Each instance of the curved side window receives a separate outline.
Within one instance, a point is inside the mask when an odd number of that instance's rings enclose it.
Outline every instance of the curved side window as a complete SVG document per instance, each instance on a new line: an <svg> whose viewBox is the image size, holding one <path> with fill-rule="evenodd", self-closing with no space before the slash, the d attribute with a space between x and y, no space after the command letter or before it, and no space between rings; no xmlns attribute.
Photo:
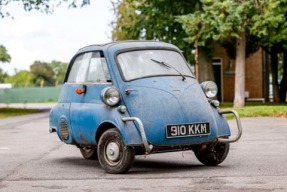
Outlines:
<svg viewBox="0 0 287 192"><path fill-rule="evenodd" d="M89 52L80 55L76 58L72 66L68 79L68 83L104 83L111 82L111 80L106 61L104 57L102 52Z"/></svg>
<svg viewBox="0 0 287 192"><path fill-rule="evenodd" d="M90 60L89 70L88 75L87 82L98 83L103 83L110 82L110 75L108 71L107 64L105 58L101 56L100 52L94 52Z"/></svg>
<svg viewBox="0 0 287 192"><path fill-rule="evenodd" d="M75 60L72 66L72 68L69 75L68 80L69 83L81 83L86 81L86 78L89 66L90 59L92 55L91 51L90 53L87 53L79 55Z"/></svg>

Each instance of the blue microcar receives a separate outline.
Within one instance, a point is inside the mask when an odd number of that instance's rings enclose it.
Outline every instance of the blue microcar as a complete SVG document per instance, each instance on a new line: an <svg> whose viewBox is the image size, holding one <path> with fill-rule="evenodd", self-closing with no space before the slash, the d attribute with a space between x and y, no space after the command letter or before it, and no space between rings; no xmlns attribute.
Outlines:
<svg viewBox="0 0 287 192"><path fill-rule="evenodd" d="M135 155L139 155L184 150L192 150L199 161L206 165L217 165L224 161L229 151L229 143L237 141L241 137L242 129L238 114L234 110L225 111L218 109L219 103L216 99L217 87L213 81L207 81L199 84L179 49L171 44L155 41L124 41L98 45L90 45L79 50L70 62L65 79L57 105L50 111L50 132L56 132L61 141L67 144L76 145L85 159L97 159L104 170L109 173L123 173L129 171L134 161ZM235 116L238 130L235 136L230 137L231 133L229 125L222 114L231 113Z"/></svg>

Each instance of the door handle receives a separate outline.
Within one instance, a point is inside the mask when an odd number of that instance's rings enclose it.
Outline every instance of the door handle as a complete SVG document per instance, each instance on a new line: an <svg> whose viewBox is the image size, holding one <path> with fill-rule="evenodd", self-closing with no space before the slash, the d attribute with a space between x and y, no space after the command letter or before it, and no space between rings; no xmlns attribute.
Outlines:
<svg viewBox="0 0 287 192"><path fill-rule="evenodd" d="M75 92L80 95L81 94L87 93L86 92L87 87L88 86L84 85L83 84L82 89L78 88L76 88Z"/></svg>
<svg viewBox="0 0 287 192"><path fill-rule="evenodd" d="M126 89L125 91L126 95L129 95L132 91L137 92L137 90L133 89Z"/></svg>

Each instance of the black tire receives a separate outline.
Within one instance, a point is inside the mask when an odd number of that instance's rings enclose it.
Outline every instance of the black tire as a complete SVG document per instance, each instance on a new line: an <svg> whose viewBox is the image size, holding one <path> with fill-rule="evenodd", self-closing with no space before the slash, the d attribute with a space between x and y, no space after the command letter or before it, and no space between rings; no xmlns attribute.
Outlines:
<svg viewBox="0 0 287 192"><path fill-rule="evenodd" d="M134 161L135 157L135 152L133 148L125 145L119 132L115 127L104 132L101 136L98 145L98 159L100 164L105 171L112 174L118 174L127 172L131 167Z"/></svg>
<svg viewBox="0 0 287 192"><path fill-rule="evenodd" d="M212 144L207 145L207 146L205 149L197 150L194 152L198 160L205 165L212 166L216 166L223 162L227 156L229 151L229 143L218 143L220 142Z"/></svg>
<svg viewBox="0 0 287 192"><path fill-rule="evenodd" d="M92 160L96 160L98 159L97 150L96 148L88 148L84 147L86 148L80 148L80 151L82 155L85 159Z"/></svg>

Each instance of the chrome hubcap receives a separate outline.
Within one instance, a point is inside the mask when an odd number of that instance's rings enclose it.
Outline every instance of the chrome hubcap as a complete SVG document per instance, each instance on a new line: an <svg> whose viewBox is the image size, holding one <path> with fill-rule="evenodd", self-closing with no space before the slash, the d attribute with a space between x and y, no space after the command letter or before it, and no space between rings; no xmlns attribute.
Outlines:
<svg viewBox="0 0 287 192"><path fill-rule="evenodd" d="M112 142L108 144L106 150L106 155L108 159L109 160L115 162L119 159L120 151L120 149L117 143L113 142Z"/></svg>

